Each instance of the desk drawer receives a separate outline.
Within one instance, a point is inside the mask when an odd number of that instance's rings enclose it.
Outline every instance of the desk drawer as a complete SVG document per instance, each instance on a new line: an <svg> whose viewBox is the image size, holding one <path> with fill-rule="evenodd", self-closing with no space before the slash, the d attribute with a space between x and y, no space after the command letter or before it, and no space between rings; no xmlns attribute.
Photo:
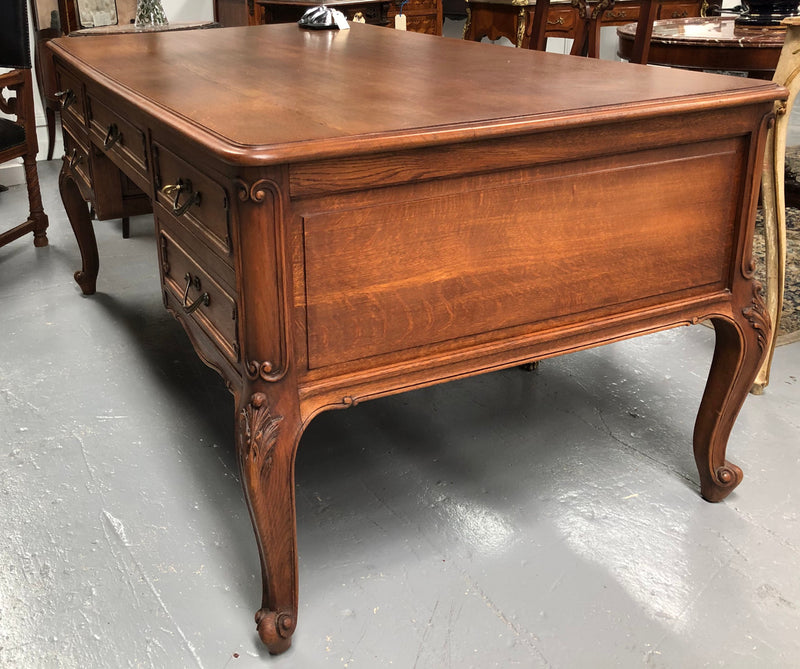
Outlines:
<svg viewBox="0 0 800 669"><path fill-rule="evenodd" d="M90 124L90 133L95 141L110 159L126 171L133 170L141 180L140 186L146 189L147 181L147 163L145 135L143 131L96 99L90 97L88 101Z"/></svg>
<svg viewBox="0 0 800 669"><path fill-rule="evenodd" d="M658 15L657 19L673 19L699 16L698 6L697 3L685 3L683 4L663 4L659 6Z"/></svg>
<svg viewBox="0 0 800 669"><path fill-rule="evenodd" d="M437 0L408 0L403 6L403 13L409 14L430 13L437 14Z"/></svg>
<svg viewBox="0 0 800 669"><path fill-rule="evenodd" d="M617 5L603 14L602 20L602 24L606 25L611 24L624 24L637 21L639 16L640 8L638 4L633 5L628 4L626 5Z"/></svg>
<svg viewBox="0 0 800 669"><path fill-rule="evenodd" d="M221 254L231 256L231 247L229 225L229 201L227 193L216 181L198 170L169 150L154 142L152 150L153 154L156 201L160 203L196 235ZM166 187L170 192L162 192ZM174 187L171 191L168 186Z"/></svg>
<svg viewBox="0 0 800 669"><path fill-rule="evenodd" d="M89 148L82 142L74 136L71 127L64 125L64 151L65 155L69 161L69 166L76 181L79 182L79 186L84 194L89 194L92 190L92 183L89 156Z"/></svg>
<svg viewBox="0 0 800 669"><path fill-rule="evenodd" d="M85 131L86 121L86 105L84 88L77 78L63 68L59 68L56 73L58 90L61 103L61 115L62 125L71 129Z"/></svg>
<svg viewBox="0 0 800 669"><path fill-rule="evenodd" d="M570 6L553 8L552 4L547 16L547 33L551 35L557 35L560 33L571 33L576 26L577 16L576 12Z"/></svg>
<svg viewBox="0 0 800 669"><path fill-rule="evenodd" d="M200 330L230 362L235 364L239 358L239 347L237 335L238 316L235 295L222 282L212 277L212 271L205 270L204 254L188 244L179 227L173 227L158 215L159 246L165 302L172 303L191 336L195 328ZM193 337L194 344L198 347L198 341Z"/></svg>
<svg viewBox="0 0 800 669"><path fill-rule="evenodd" d="M408 31L434 35L441 35L441 30L439 26L439 21L436 15L409 15L407 17L407 29Z"/></svg>

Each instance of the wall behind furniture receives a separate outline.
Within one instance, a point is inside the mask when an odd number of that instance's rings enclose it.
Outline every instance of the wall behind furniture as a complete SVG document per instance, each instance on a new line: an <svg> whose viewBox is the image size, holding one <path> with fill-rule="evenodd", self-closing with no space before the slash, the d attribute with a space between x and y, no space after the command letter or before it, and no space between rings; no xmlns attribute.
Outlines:
<svg viewBox="0 0 800 669"><path fill-rule="evenodd" d="M213 20L213 0L162 0L162 5L168 20L172 23L180 23ZM135 17L136 0L116 0L119 17Z"/></svg>
<svg viewBox="0 0 800 669"><path fill-rule="evenodd" d="M169 21L174 23L213 20L213 0L162 0L162 5Z"/></svg>

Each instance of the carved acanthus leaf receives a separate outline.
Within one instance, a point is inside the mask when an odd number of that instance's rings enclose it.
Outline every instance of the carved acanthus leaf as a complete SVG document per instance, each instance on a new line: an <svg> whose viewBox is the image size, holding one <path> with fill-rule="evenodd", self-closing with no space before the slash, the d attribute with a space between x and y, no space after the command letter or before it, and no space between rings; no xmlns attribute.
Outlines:
<svg viewBox="0 0 800 669"><path fill-rule="evenodd" d="M277 442L279 424L283 420L282 416L271 416L266 395L262 393L254 393L251 398L249 404L241 410L241 419L244 425L241 431L242 447L241 456L245 464L255 464L263 475L269 470L272 462L272 453Z"/></svg>
<svg viewBox="0 0 800 669"><path fill-rule="evenodd" d="M753 281L753 294L751 305L743 309L742 313L748 320L757 333L758 346L763 350L766 348L771 329L770 317L765 305L763 298L762 284L757 281Z"/></svg>

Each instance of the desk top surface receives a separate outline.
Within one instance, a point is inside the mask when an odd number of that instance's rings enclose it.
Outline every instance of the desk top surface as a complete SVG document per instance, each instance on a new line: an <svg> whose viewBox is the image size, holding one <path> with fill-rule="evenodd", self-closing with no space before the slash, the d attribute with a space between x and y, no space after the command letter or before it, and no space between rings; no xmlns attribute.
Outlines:
<svg viewBox="0 0 800 669"><path fill-rule="evenodd" d="M84 79L122 97L153 119L190 136L228 162L251 165L347 155L518 134L531 131L661 116L693 110L776 99L783 90L768 82L514 49L357 24L346 31L307 31L292 23L211 30L166 32L53 40L53 49L65 62L81 71Z"/></svg>

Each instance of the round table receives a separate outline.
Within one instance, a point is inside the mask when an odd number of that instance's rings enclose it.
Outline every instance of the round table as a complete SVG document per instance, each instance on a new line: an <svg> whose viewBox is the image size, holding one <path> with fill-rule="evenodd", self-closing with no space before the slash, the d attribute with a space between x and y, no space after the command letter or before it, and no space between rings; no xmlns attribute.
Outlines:
<svg viewBox="0 0 800 669"><path fill-rule="evenodd" d="M754 77L770 79L778 61L786 32L783 26L769 28L736 26L733 17L693 17L688 18L654 21L648 63L692 69L734 71L743 71ZM637 24L633 23L618 27L618 55L625 60L630 59Z"/></svg>

